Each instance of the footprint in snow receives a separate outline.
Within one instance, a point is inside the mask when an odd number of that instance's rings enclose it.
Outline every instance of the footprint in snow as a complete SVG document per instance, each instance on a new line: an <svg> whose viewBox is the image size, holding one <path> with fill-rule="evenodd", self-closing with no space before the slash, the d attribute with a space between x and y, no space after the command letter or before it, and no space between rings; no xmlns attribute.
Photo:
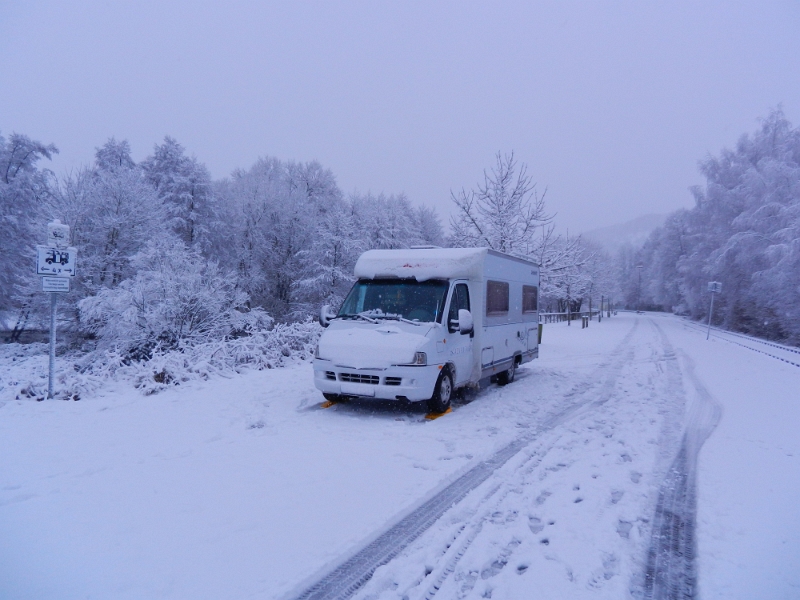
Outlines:
<svg viewBox="0 0 800 600"><path fill-rule="evenodd" d="M633 483L639 483L640 480L642 476L642 474L638 472L634 471L633 470L630 474L630 478Z"/></svg>
<svg viewBox="0 0 800 600"><path fill-rule="evenodd" d="M529 516L529 527L532 533L536 534L542 531L544 527L540 518L533 516Z"/></svg>
<svg viewBox="0 0 800 600"><path fill-rule="evenodd" d="M502 511L497 511L491 514L490 519L491 523L496 525L508 523L515 521L518 515L518 512L514 510L511 510L506 513L500 512Z"/></svg>
<svg viewBox="0 0 800 600"><path fill-rule="evenodd" d="M633 524L630 522L619 520L617 526L616 530L619 536L625 539L629 539L631 529Z"/></svg>
<svg viewBox="0 0 800 600"><path fill-rule="evenodd" d="M481 571L481 578L485 580L495 576L508 564L508 560L516 547L520 545L521 541L514 539L501 552L499 556Z"/></svg>
<svg viewBox="0 0 800 600"><path fill-rule="evenodd" d="M550 491L545 490L544 489L536 499L535 502L537 505L541 505L546 501L548 497L552 495Z"/></svg>
<svg viewBox="0 0 800 600"><path fill-rule="evenodd" d="M617 490L613 490L611 496L611 500L612 504L617 504L622 498L624 494L624 491Z"/></svg>
<svg viewBox="0 0 800 600"><path fill-rule="evenodd" d="M587 584L591 588L600 588L609 580L617 574L619 570L619 559L614 553L603 553L602 562L602 568L595 571Z"/></svg>
<svg viewBox="0 0 800 600"><path fill-rule="evenodd" d="M479 576L479 572L471 570L466 573L460 572L455 575L455 580L460 583L460 587L461 597L463 597L474 588Z"/></svg>

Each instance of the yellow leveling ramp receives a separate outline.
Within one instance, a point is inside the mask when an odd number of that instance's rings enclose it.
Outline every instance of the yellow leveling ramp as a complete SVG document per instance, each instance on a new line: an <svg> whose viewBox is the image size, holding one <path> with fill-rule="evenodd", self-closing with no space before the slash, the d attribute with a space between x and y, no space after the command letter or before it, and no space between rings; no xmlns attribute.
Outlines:
<svg viewBox="0 0 800 600"><path fill-rule="evenodd" d="M429 420L434 420L447 414L452 412L452 408L448 407L446 411L439 413L429 413L425 415L425 418Z"/></svg>

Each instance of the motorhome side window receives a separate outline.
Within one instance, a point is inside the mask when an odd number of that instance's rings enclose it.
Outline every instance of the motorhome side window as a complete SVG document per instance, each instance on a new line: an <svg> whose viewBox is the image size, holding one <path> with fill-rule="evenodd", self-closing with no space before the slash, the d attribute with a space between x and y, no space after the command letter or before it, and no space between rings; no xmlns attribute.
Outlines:
<svg viewBox="0 0 800 600"><path fill-rule="evenodd" d="M493 281L489 280L487 283L487 293L486 312L487 316L502 316L507 314L509 310L509 284L506 282Z"/></svg>
<svg viewBox="0 0 800 600"><path fill-rule="evenodd" d="M522 310L523 314L528 313L536 313L538 309L538 288L534 286L523 285L522 290Z"/></svg>
<svg viewBox="0 0 800 600"><path fill-rule="evenodd" d="M458 313L459 309L463 309L470 310L470 306L468 288L466 284L460 283L455 286L452 295L448 317L448 326L450 326L453 321L458 321Z"/></svg>

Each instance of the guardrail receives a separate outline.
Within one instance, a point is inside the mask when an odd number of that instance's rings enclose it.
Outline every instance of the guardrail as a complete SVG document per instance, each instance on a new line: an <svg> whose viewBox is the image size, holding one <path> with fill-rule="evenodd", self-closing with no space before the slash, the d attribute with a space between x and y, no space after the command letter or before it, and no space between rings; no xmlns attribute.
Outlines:
<svg viewBox="0 0 800 600"><path fill-rule="evenodd" d="M583 320L585 317L589 320L593 320L595 316L599 315L601 311L599 310L594 310L590 311L539 313L539 322L542 324L546 324L567 321Z"/></svg>

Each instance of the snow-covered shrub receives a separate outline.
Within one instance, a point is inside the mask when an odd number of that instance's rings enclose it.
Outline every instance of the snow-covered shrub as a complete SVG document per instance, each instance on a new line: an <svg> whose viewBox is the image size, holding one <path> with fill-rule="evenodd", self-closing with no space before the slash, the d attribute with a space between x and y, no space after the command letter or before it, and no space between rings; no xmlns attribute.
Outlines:
<svg viewBox="0 0 800 600"><path fill-rule="evenodd" d="M135 361L115 350L97 350L88 354L73 350L57 358L55 390L55 399L78 400L89 397L109 381L129 382L145 394L153 394L172 386L195 380L205 380L219 376L226 377L251 369L277 368L298 360L309 360L312 356L322 328L311 320L301 323L277 324L271 329L253 332L248 335L206 342L171 350L155 349L149 359ZM0 344L0 365L4 365L0 377L0 402L15 399L43 400L47 394L48 344Z"/></svg>
<svg viewBox="0 0 800 600"><path fill-rule="evenodd" d="M155 353L149 360L119 366L118 375L132 379L135 386L146 394L155 393L170 386L193 380L206 380L211 377L237 373L250 368L260 369L281 367L294 360L306 360L312 357L321 329L316 322L308 321L303 323L277 324L273 329L256 332L246 336L206 343L177 350Z"/></svg>
<svg viewBox="0 0 800 600"><path fill-rule="evenodd" d="M27 344L9 343L0 345L0 402L11 400L45 400L48 390L48 380L49 346L45 343L31 343ZM79 400L90 395L102 385L108 374L99 369L95 372L85 370L81 372L75 368L75 360L83 355L73 351L66 354L59 354L56 364L55 398L65 400Z"/></svg>
<svg viewBox="0 0 800 600"><path fill-rule="evenodd" d="M116 351L127 360L144 360L161 351L172 350L249 334L269 328L273 320L261 309L247 309L247 295L236 288L232 278L221 272L214 263L210 263L175 239L154 241L130 260L137 275L114 288L103 289L95 296L82 300L79 304L82 327L99 338L99 350Z"/></svg>

